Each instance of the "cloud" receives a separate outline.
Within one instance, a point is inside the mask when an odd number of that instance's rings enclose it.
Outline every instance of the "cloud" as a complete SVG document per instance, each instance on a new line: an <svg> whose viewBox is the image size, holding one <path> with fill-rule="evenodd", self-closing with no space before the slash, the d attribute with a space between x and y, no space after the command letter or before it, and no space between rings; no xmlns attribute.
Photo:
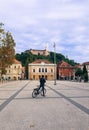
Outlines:
<svg viewBox="0 0 89 130"><path fill-rule="evenodd" d="M48 44L50 52L51 51L53 51L53 44L55 41L56 45L56 51L65 55L66 57L66 55L70 58L75 60L76 61L81 62L88 61L89 59L89 31L89 13L88 15L89 10L88 5L89 5L89 1L87 0L36 0L14 0L16 1L10 0L1 0L0 3L0 21L4 23L5 24L5 28L6 30L11 32L12 33L16 43L16 52L21 52L31 48L40 49L44 49L46 44Z"/></svg>

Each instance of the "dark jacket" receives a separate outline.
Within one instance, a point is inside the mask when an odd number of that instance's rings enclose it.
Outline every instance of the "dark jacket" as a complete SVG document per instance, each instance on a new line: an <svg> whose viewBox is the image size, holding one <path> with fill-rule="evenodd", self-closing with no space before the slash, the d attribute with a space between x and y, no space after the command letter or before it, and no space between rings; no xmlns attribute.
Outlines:
<svg viewBox="0 0 89 130"><path fill-rule="evenodd" d="M40 86L44 86L44 85L46 81L44 77L43 76L40 80Z"/></svg>

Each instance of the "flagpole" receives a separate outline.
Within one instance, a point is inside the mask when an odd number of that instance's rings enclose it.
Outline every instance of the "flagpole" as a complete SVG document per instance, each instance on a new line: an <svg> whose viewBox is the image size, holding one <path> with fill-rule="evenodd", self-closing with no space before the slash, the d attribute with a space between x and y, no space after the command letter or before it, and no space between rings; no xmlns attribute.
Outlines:
<svg viewBox="0 0 89 130"><path fill-rule="evenodd" d="M54 47L53 45L54 49L54 85L56 85L56 45L54 41Z"/></svg>

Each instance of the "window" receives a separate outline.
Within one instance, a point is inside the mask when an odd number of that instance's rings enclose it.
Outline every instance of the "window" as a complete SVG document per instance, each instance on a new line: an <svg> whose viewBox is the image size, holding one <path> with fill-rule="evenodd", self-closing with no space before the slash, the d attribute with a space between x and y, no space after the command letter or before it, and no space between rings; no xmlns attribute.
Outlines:
<svg viewBox="0 0 89 130"><path fill-rule="evenodd" d="M11 66L7 67L10 68L10 67Z"/></svg>
<svg viewBox="0 0 89 130"><path fill-rule="evenodd" d="M35 72L35 69L33 69L33 72Z"/></svg>
<svg viewBox="0 0 89 130"><path fill-rule="evenodd" d="M53 72L53 69L51 69L51 72Z"/></svg>
<svg viewBox="0 0 89 130"><path fill-rule="evenodd" d="M39 72L41 72L41 68L39 68Z"/></svg>
<svg viewBox="0 0 89 130"><path fill-rule="evenodd" d="M46 81L47 79L47 74L45 77Z"/></svg>
<svg viewBox="0 0 89 130"><path fill-rule="evenodd" d="M40 74L39 76L39 80L41 78Z"/></svg>
<svg viewBox="0 0 89 130"><path fill-rule="evenodd" d="M44 68L42 68L42 72L44 72Z"/></svg>
<svg viewBox="0 0 89 130"><path fill-rule="evenodd" d="M45 72L47 72L47 68L45 68Z"/></svg>
<svg viewBox="0 0 89 130"><path fill-rule="evenodd" d="M51 75L51 81L53 79L53 75Z"/></svg>
<svg viewBox="0 0 89 130"><path fill-rule="evenodd" d="M33 75L33 79L35 80L35 75Z"/></svg>
<svg viewBox="0 0 89 130"><path fill-rule="evenodd" d="M20 69L20 66L18 66L18 69Z"/></svg>
<svg viewBox="0 0 89 130"><path fill-rule="evenodd" d="M13 67L16 69L16 66Z"/></svg>

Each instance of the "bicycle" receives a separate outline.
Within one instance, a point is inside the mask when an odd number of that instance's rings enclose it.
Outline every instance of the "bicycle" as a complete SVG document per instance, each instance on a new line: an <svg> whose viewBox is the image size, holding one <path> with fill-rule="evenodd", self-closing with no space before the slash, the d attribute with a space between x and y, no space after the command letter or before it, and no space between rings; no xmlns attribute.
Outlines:
<svg viewBox="0 0 89 130"><path fill-rule="evenodd" d="M39 90L39 87L38 87L34 89L33 88L32 97L35 98L37 97L37 95L41 94L39 95L43 96L42 86ZM46 94L46 89L44 87L44 94Z"/></svg>

